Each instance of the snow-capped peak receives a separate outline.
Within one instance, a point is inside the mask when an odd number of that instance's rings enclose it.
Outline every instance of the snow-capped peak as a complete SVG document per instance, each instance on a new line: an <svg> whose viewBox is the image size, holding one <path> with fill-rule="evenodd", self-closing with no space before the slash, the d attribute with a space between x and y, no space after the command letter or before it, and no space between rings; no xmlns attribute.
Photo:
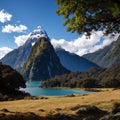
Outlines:
<svg viewBox="0 0 120 120"><path fill-rule="evenodd" d="M30 33L30 37L29 35L27 42L26 40L26 43L31 43L32 47L38 39L42 37L45 37L46 39L50 39L49 38L45 30L40 26L39 26L34 30L32 30L34 31Z"/></svg>
<svg viewBox="0 0 120 120"><path fill-rule="evenodd" d="M40 26L39 26L31 33L30 37L33 38L38 38L43 37L48 38L48 36L45 30Z"/></svg>

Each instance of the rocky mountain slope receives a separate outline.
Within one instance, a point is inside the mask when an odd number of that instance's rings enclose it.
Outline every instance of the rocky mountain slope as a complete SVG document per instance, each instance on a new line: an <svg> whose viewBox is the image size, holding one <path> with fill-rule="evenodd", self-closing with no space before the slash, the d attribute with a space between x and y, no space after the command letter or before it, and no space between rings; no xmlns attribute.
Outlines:
<svg viewBox="0 0 120 120"><path fill-rule="evenodd" d="M96 52L87 54L83 56L85 58L91 61L104 68L107 68L112 67L117 64L120 63L120 35L117 40L117 41L114 42L108 46L107 46L104 48L97 51Z"/></svg>
<svg viewBox="0 0 120 120"><path fill-rule="evenodd" d="M62 48L56 48L55 50L57 54L60 59L61 64L67 68L68 69L72 71L73 72L80 71L81 72L89 70L91 67L99 67L97 65L92 62L88 60L73 53L71 53L67 51L66 51Z"/></svg>
<svg viewBox="0 0 120 120"><path fill-rule="evenodd" d="M70 71L63 67L60 62L58 57L55 52L53 47L50 42L49 39L45 38L46 37L41 37L35 44L32 49L29 57L22 69L22 73L25 79L28 80L33 80L37 81L41 80L45 80L49 78L51 78L57 75L61 75L67 73L71 72Z"/></svg>
<svg viewBox="0 0 120 120"><path fill-rule="evenodd" d="M24 64L27 59L29 54L30 54L32 47L31 43L28 43L24 44L25 45L18 47L20 48L15 49L7 54L7 55L0 60L2 63L9 65L13 68L19 71L21 68L21 66L22 68Z"/></svg>
<svg viewBox="0 0 120 120"><path fill-rule="evenodd" d="M24 45L19 47L20 48L15 49L7 54L6 56L5 54L5 58L4 56L0 61L5 64L9 65L13 68L18 70L19 72L20 70L21 69L28 58L28 57L30 54L32 47L39 38L42 37L48 38L48 36L45 30L42 29L41 26L38 26L30 35Z"/></svg>

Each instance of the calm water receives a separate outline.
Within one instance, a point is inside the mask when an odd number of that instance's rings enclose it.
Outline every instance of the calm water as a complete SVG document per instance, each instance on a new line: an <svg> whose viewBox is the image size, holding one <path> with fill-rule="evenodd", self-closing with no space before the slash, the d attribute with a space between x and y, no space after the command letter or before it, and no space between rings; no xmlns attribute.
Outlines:
<svg viewBox="0 0 120 120"><path fill-rule="evenodd" d="M89 94L92 92L89 92L81 90L68 89L58 88L42 88L38 87L41 85L41 82L27 82L26 85L27 87L23 89L22 87L21 90L29 93L33 96L62 96L70 94Z"/></svg>

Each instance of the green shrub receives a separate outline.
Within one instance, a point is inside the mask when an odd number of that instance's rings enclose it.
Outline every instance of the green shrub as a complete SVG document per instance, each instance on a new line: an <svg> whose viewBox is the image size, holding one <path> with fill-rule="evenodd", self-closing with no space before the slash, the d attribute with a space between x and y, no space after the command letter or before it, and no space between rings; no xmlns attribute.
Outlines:
<svg viewBox="0 0 120 120"><path fill-rule="evenodd" d="M112 109L112 113L115 113L113 114L120 112L120 103L116 102L116 104L115 102Z"/></svg>

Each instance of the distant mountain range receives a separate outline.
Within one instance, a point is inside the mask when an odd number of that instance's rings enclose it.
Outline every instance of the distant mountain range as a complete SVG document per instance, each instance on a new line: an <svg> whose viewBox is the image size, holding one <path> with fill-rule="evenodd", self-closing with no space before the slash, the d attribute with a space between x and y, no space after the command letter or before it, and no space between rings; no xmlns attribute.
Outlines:
<svg viewBox="0 0 120 120"><path fill-rule="evenodd" d="M23 46L21 46L17 49L13 50L0 60L2 63L10 65L10 66L19 71L22 71L22 73L26 79L36 80L41 79L45 79L49 77L53 77L53 76L66 73L65 70L66 72L65 68L63 71L63 66L67 68L68 70L73 71L87 71L89 68L94 67L99 67L95 64L94 64L88 60L79 56L68 52L62 49L56 49L56 53L54 53L54 50L50 42L50 40L45 30L43 30L39 25L30 35L28 39ZM57 67L51 70L55 72L49 73L48 74L48 69L50 69L50 65L49 67L47 66L41 69L45 69L46 69L47 72L40 70L40 65L36 66L35 62L34 61L38 61L42 60L44 62L40 63L42 62L39 63L42 67L44 63L48 58L48 61L51 61L56 63L51 66ZM38 77L41 72L41 75L43 71L45 72L44 75L45 77L42 78ZM38 70L36 69L39 66L39 72L31 72L29 71L33 71L33 65L36 71ZM44 44L48 46L47 47L43 49L43 47L40 47ZM45 55L40 56L41 52L42 51ZM44 49L46 49L47 52L44 52ZM61 70L56 70L56 69L60 69ZM62 64L62 68L61 66L60 64ZM50 58L48 57L53 56ZM56 57L58 56L59 58ZM60 63L59 61L60 58ZM41 39L42 37L42 41ZM57 52L57 56L56 54ZM33 62L33 58L34 60ZM45 65L47 65L46 63ZM51 49L48 49L49 48ZM34 74L36 75L33 75Z"/></svg>
<svg viewBox="0 0 120 120"><path fill-rule="evenodd" d="M83 55L83 57L95 63L101 67L105 68L109 68L112 67L117 64L120 63L120 35L117 40L118 41L115 41L109 45L104 48L97 51L93 53L88 53L90 54Z"/></svg>
<svg viewBox="0 0 120 120"><path fill-rule="evenodd" d="M14 50L9 53L3 58L0 61L4 64L10 65L12 67L17 70L21 72L25 79L26 80L44 80L56 76L54 75L59 75L67 73L71 72L70 71L66 69L66 68L62 66L56 53L50 42L50 40L45 30L43 30L39 25L30 35L28 39L23 46L21 46L17 49Z"/></svg>
<svg viewBox="0 0 120 120"><path fill-rule="evenodd" d="M20 48L15 49L7 54L6 53L5 57L3 57L0 61L5 64L9 65L15 69L19 71L20 71L20 70L23 66L24 64L27 60L30 54L32 48L35 43L39 38L44 37L47 39L49 39L47 34L46 31L41 28L41 26L38 26L30 35L29 37L23 46L18 47Z"/></svg>
<svg viewBox="0 0 120 120"><path fill-rule="evenodd" d="M20 71L20 70L23 66L28 57L30 53L32 48L32 44L30 43L25 43L24 45L19 47L20 48L15 49L7 54L6 53L5 57L3 57L0 61L5 64L9 65L13 68L19 71Z"/></svg>
<svg viewBox="0 0 120 120"><path fill-rule="evenodd" d="M73 53L71 53L67 51L66 52L63 48L59 47L60 48L56 48L55 50L59 58L62 65L65 66L65 67L73 72L80 71L81 72L89 70L91 67L95 67L98 68L99 66L94 63L90 61L85 58L79 56Z"/></svg>

